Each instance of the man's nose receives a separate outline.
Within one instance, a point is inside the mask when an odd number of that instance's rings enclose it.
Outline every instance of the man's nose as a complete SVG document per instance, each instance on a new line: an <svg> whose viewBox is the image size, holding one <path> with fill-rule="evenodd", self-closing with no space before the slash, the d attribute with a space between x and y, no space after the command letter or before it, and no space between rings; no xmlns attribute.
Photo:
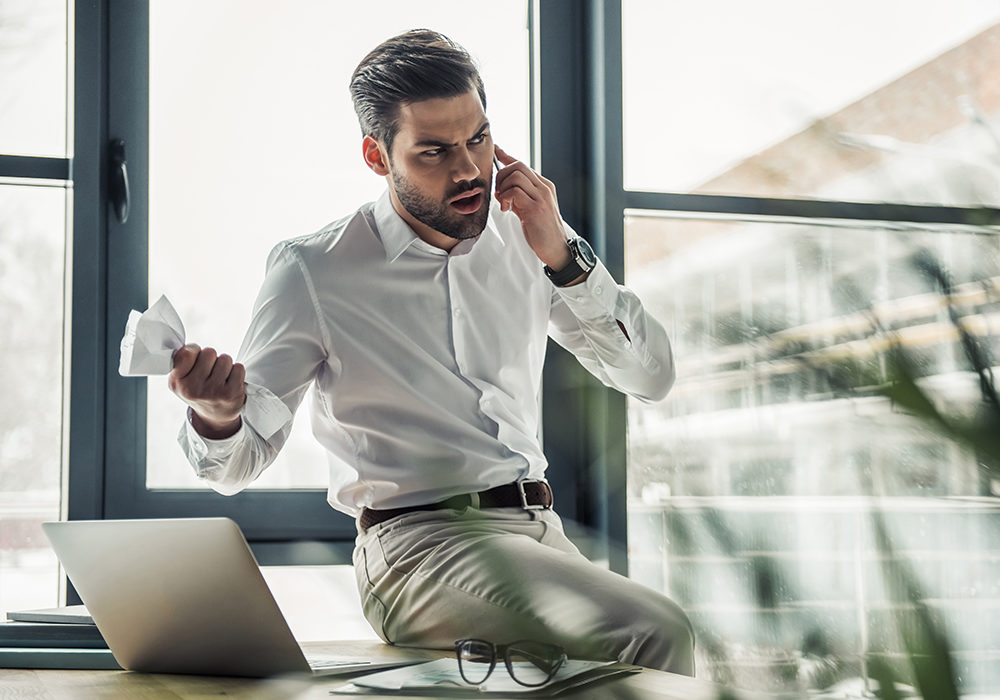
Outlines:
<svg viewBox="0 0 1000 700"><path fill-rule="evenodd" d="M455 182L469 181L479 177L480 171L468 149L462 149L457 152L453 170L453 178Z"/></svg>

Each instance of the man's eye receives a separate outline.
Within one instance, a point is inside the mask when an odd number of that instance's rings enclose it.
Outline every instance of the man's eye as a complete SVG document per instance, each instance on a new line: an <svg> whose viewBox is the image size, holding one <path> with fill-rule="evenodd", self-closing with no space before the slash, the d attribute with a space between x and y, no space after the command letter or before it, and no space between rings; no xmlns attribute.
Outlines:
<svg viewBox="0 0 1000 700"><path fill-rule="evenodd" d="M469 143L475 145L482 144L486 139L488 135L485 133L483 133L478 135L469 141Z"/></svg>
<svg viewBox="0 0 1000 700"><path fill-rule="evenodd" d="M422 152L422 155L430 157L437 157L443 154L444 150L445 149L437 148L436 149L432 149Z"/></svg>

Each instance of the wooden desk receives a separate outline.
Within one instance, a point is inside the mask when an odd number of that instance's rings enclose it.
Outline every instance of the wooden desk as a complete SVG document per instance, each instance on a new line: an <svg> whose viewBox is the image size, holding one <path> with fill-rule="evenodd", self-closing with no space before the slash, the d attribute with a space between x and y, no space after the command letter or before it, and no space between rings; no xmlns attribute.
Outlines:
<svg viewBox="0 0 1000 700"><path fill-rule="evenodd" d="M123 671L39 670L0 669L0 700L88 700L217 699L221 696L232 698L315 700L345 698L397 698L414 696L331 695L330 690L348 682L350 677L339 676L311 678L250 679L138 673ZM602 681L574 692L563 693L556 697L580 700L643 700L647 698L678 700L717 700L724 688L709 682L657 671L646 670L640 673ZM399 650L381 643L366 640L303 644L310 650L353 656L389 657L414 654L409 650ZM729 691L727 697L748 700L763 696ZM439 652L416 652L430 659L441 657Z"/></svg>

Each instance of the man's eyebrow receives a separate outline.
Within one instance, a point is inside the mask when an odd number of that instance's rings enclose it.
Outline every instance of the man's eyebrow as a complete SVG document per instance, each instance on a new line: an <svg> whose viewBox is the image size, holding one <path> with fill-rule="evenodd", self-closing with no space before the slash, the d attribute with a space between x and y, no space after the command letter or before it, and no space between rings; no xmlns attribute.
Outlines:
<svg viewBox="0 0 1000 700"><path fill-rule="evenodd" d="M446 148L456 146L457 142L447 142L438 140L431 137L426 137L414 143L414 147L425 148ZM491 126L487 120L479 128L471 138L470 140L478 137Z"/></svg>

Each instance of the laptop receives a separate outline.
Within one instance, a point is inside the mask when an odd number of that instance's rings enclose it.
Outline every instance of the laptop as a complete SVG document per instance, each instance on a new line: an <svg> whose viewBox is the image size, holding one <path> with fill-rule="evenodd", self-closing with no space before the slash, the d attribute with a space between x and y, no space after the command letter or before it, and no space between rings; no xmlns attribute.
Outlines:
<svg viewBox="0 0 1000 700"><path fill-rule="evenodd" d="M293 673L334 674L405 665L425 660L344 658L328 655L307 657L293 636L238 525L228 518L167 519L45 522L42 526L67 574L118 663L127 670L150 672L259 677Z"/></svg>

